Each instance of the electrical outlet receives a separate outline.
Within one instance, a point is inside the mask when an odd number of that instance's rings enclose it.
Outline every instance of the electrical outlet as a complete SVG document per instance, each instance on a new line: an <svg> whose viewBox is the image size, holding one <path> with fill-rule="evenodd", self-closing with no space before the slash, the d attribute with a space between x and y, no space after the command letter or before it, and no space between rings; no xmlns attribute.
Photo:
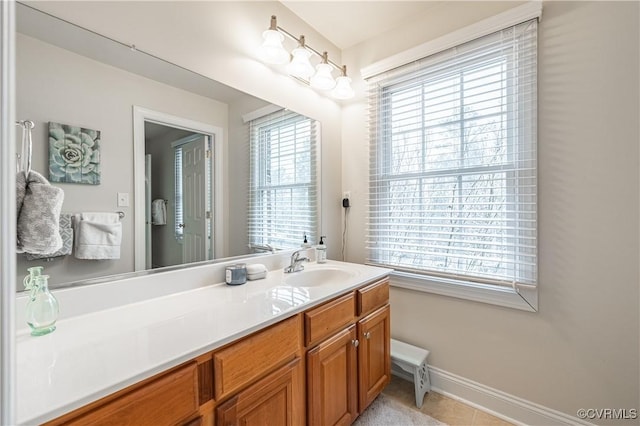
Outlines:
<svg viewBox="0 0 640 426"><path fill-rule="evenodd" d="M117 193L117 203L118 207L129 207L129 193Z"/></svg>
<svg viewBox="0 0 640 426"><path fill-rule="evenodd" d="M344 192L343 193L343 199L350 199L350 191L346 191Z"/></svg>

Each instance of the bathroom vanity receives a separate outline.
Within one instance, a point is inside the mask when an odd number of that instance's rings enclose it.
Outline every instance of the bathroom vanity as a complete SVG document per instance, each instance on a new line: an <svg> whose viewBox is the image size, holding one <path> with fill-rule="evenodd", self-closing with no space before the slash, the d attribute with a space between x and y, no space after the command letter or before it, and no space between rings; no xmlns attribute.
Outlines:
<svg viewBox="0 0 640 426"><path fill-rule="evenodd" d="M61 321L53 334L39 338L19 335L19 357L32 357L19 362L19 410L19 423L80 424L175 424L193 425L263 424L310 425L351 424L380 392L390 379L390 319L388 269L332 261L324 265L310 264L300 273L284 274L281 268L271 270L267 278L238 286L216 284L73 317Z"/></svg>

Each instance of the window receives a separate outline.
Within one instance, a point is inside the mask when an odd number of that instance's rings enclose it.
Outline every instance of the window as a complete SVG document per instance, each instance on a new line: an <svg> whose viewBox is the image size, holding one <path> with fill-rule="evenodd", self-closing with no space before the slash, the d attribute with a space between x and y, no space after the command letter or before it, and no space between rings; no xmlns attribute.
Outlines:
<svg viewBox="0 0 640 426"><path fill-rule="evenodd" d="M370 130L371 134L370 209L368 225L369 262L450 282L503 287L533 286L537 283L536 206L536 80L537 20L535 19L472 41L370 79Z"/></svg>
<svg viewBox="0 0 640 426"><path fill-rule="evenodd" d="M175 199L174 206L174 221L175 237L178 241L182 241L184 229L183 226L183 189L182 166L182 146L178 146L174 148L174 195Z"/></svg>
<svg viewBox="0 0 640 426"><path fill-rule="evenodd" d="M250 179L248 232L250 245L263 245L267 244L279 249L300 247L305 233L310 241L317 241L318 199L316 156L316 123L311 119L289 111L282 110L250 122Z"/></svg>

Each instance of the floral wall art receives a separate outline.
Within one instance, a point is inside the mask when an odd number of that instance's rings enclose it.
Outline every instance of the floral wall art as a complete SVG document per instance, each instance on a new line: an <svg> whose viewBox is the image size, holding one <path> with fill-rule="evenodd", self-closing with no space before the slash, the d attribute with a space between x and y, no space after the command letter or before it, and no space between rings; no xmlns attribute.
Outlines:
<svg viewBox="0 0 640 426"><path fill-rule="evenodd" d="M96 185L100 184L100 131L57 123L49 122L49 180L53 182L89 184Z"/></svg>

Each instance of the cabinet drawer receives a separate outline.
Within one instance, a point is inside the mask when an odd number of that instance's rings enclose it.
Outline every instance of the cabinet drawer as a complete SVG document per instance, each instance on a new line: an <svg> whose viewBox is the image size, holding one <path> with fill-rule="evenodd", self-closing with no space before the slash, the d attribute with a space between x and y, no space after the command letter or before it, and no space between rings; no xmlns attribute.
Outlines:
<svg viewBox="0 0 640 426"><path fill-rule="evenodd" d="M316 343L332 334L355 320L355 304L353 292L332 301L326 303L305 313L305 342L307 346Z"/></svg>
<svg viewBox="0 0 640 426"><path fill-rule="evenodd" d="M196 415L198 409L197 380L197 364L192 362L129 392L125 392L114 398L108 397L108 402L99 401L71 414L52 421L50 424L79 425L135 425L177 424L188 420Z"/></svg>
<svg viewBox="0 0 640 426"><path fill-rule="evenodd" d="M300 316L296 316L243 339L239 342L217 352L213 355L215 376L214 380L215 390L215 398L219 400L231 394L287 361L295 358L301 349L301 331Z"/></svg>
<svg viewBox="0 0 640 426"><path fill-rule="evenodd" d="M389 302L389 282L387 278L360 289L356 291L357 296L358 316L363 315L373 311L378 308L383 306Z"/></svg>

